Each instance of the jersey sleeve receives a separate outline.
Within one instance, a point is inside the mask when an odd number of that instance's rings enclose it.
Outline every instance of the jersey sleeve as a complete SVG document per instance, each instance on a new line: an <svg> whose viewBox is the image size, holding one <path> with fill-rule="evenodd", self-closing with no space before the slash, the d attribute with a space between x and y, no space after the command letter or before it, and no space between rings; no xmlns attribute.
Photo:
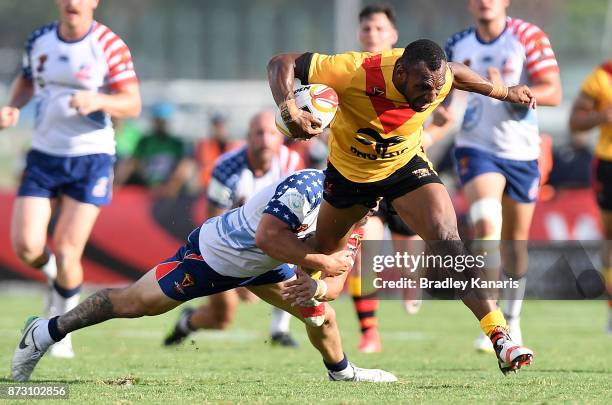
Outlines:
<svg viewBox="0 0 612 405"><path fill-rule="evenodd" d="M234 203L234 190L228 183L228 174L221 165L216 165L213 171L207 190L207 195L208 203L224 209L229 209L233 207Z"/></svg>
<svg viewBox="0 0 612 405"><path fill-rule="evenodd" d="M23 54L22 61L21 73L24 78L30 81L34 80L33 79L31 62L30 53L26 45L26 48Z"/></svg>
<svg viewBox="0 0 612 405"><path fill-rule="evenodd" d="M108 68L107 83L112 90L118 91L124 86L131 83L137 82L137 78L132 59L131 53L128 47L124 41L107 27L101 25L96 30L96 34L99 35L98 40L103 50Z"/></svg>
<svg viewBox="0 0 612 405"><path fill-rule="evenodd" d="M354 74L360 66L363 58L361 53L353 52L343 54L327 55L316 53L306 54L296 62L296 77L301 80L302 84L324 84L332 88L339 94L343 92L350 84Z"/></svg>
<svg viewBox="0 0 612 405"><path fill-rule="evenodd" d="M454 36L448 39L446 43L444 48L447 58L448 62L455 62L454 58L453 60L454 54L454 48L457 41Z"/></svg>
<svg viewBox="0 0 612 405"><path fill-rule="evenodd" d="M549 39L545 33L537 26L527 23L522 23L528 25L524 28L518 27L519 37L525 48L526 56L526 65L529 78L533 80L546 73L559 71L558 64Z"/></svg>
<svg viewBox="0 0 612 405"><path fill-rule="evenodd" d="M37 39L51 30L55 29L56 25L54 22L45 26L40 27L35 30L30 34L25 42L24 47L24 51L22 59L21 73L24 78L31 81L33 80L33 76L31 54L35 43Z"/></svg>
<svg viewBox="0 0 612 405"><path fill-rule="evenodd" d="M600 79L601 77L601 67L599 67L591 72L585 80L582 85L581 90L588 96L595 100L599 100L603 94L604 88L601 86L603 85Z"/></svg>
<svg viewBox="0 0 612 405"><path fill-rule="evenodd" d="M301 224L303 224L306 217L316 207L320 204L322 196L322 175L313 170L306 170L294 174L288 177L277 186L274 197L267 204L263 212L274 216L287 224L292 230L297 232Z"/></svg>

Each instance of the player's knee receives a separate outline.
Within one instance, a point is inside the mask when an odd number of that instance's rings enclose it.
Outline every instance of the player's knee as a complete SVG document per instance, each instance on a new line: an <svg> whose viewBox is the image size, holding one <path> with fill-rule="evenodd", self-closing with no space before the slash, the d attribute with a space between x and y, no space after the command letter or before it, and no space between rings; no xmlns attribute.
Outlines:
<svg viewBox="0 0 612 405"><path fill-rule="evenodd" d="M335 311L331 305L327 304L326 303L325 317L325 321L323 325L323 327L335 327L336 325L336 315Z"/></svg>
<svg viewBox="0 0 612 405"><path fill-rule="evenodd" d="M72 268L80 263L81 256L82 254L82 250L76 247L71 244L65 243L57 243L55 247L54 251L58 265L58 271L64 271L68 269Z"/></svg>
<svg viewBox="0 0 612 405"><path fill-rule="evenodd" d="M44 254L45 247L44 243L36 243L27 240L23 238L13 238L12 243L14 252L24 263L28 264L32 264Z"/></svg>
<svg viewBox="0 0 612 405"><path fill-rule="evenodd" d="M498 240L501 238L502 218L502 205L496 198L481 198L470 205L469 213L469 217L473 227L474 227L476 236L480 239L491 240Z"/></svg>
<svg viewBox="0 0 612 405"><path fill-rule="evenodd" d="M459 240L459 236L457 226L455 220L444 219L431 224L428 228L427 233L424 239L446 241Z"/></svg>

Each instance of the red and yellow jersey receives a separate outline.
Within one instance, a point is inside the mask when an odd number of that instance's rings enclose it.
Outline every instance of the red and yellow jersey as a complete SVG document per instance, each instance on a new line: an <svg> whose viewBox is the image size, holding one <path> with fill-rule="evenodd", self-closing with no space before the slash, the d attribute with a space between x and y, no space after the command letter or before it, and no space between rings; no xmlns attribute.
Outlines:
<svg viewBox="0 0 612 405"><path fill-rule="evenodd" d="M596 111L602 111L612 106L612 59L596 68L586 79L582 86L582 91L588 96L595 100L595 107ZM596 156L605 160L612 161L612 125L604 125L600 125L601 133L595 151Z"/></svg>
<svg viewBox="0 0 612 405"><path fill-rule="evenodd" d="M392 79L395 62L402 56L404 49L399 48L380 53L354 52L334 55L312 54L309 66L296 66L297 76L304 83L320 83L332 87L339 96L339 108L335 117L330 126L331 130L329 141L329 161L343 176L351 181L361 183L383 180L403 166L418 153L425 158L422 149L422 126L424 122L448 94L452 87L453 77L451 70L447 67L444 85L438 97L427 110L419 113L409 107L405 98L394 86Z"/></svg>

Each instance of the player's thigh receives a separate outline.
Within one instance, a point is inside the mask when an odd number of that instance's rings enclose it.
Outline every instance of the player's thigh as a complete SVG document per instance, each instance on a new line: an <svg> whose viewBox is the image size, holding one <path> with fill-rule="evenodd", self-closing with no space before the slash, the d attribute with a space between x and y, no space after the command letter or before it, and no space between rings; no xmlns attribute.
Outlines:
<svg viewBox="0 0 612 405"><path fill-rule="evenodd" d="M513 199L506 195L504 195L502 199L502 215L503 219L502 230L502 240L527 240L535 208L535 202L531 203L520 202Z"/></svg>
<svg viewBox="0 0 612 405"><path fill-rule="evenodd" d="M134 283L122 290L122 299L125 305L134 307L143 315L156 315L164 313L176 307L182 303L167 296L161 289L156 276L156 269L152 269Z"/></svg>
<svg viewBox="0 0 612 405"><path fill-rule="evenodd" d="M64 248L74 250L80 255L88 239L99 213L100 208L95 205L81 202L67 196L63 196L61 202L61 210L55 228L53 237L55 247L60 253Z"/></svg>
<svg viewBox="0 0 612 405"><path fill-rule="evenodd" d="M395 210L406 224L425 240L441 240L458 239L456 216L450 197L445 187L439 183L428 183L418 188L395 199L391 202Z"/></svg>
<svg viewBox="0 0 612 405"><path fill-rule="evenodd" d="M493 172L489 172L481 174L474 177L463 186L463 192L470 205L481 199L488 198L493 198L499 201L501 201L505 186L506 186L506 179L501 173Z"/></svg>
<svg viewBox="0 0 612 405"><path fill-rule="evenodd" d="M47 233L47 229L51 216L52 211L51 200L44 197L22 196L16 198L14 203L11 222L11 239L14 249L20 254L25 251L30 251L38 253L42 253L46 243Z"/></svg>
<svg viewBox="0 0 612 405"><path fill-rule="evenodd" d="M316 236L318 247L322 252L327 254L342 250L346 245L350 233L354 227L355 223L359 222L369 211L367 207L360 205L356 205L346 208L336 208L323 199L321 204L317 221L317 229Z"/></svg>

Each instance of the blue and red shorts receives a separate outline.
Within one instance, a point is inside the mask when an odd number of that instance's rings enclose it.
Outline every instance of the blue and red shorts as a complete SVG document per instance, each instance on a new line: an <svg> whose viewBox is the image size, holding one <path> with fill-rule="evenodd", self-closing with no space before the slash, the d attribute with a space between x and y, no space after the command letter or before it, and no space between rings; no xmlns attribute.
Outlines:
<svg viewBox="0 0 612 405"><path fill-rule="evenodd" d="M32 149L26 156L26 165L18 192L18 196L25 196L42 197L52 199L64 194L80 202L92 204L97 206L106 205L111 201L112 191L114 156L107 154L96 154L80 156L64 157L51 155Z"/></svg>
<svg viewBox="0 0 612 405"><path fill-rule="evenodd" d="M187 301L199 297L207 296L239 287L258 285L273 284L288 280L295 275L294 265L284 264L263 274L245 278L225 276L218 273L210 267L202 256L199 249L199 238L200 228L198 227L189 235L187 243L178 250L175 255L157 265L155 269L157 280L161 289L169 298L179 301Z"/></svg>

